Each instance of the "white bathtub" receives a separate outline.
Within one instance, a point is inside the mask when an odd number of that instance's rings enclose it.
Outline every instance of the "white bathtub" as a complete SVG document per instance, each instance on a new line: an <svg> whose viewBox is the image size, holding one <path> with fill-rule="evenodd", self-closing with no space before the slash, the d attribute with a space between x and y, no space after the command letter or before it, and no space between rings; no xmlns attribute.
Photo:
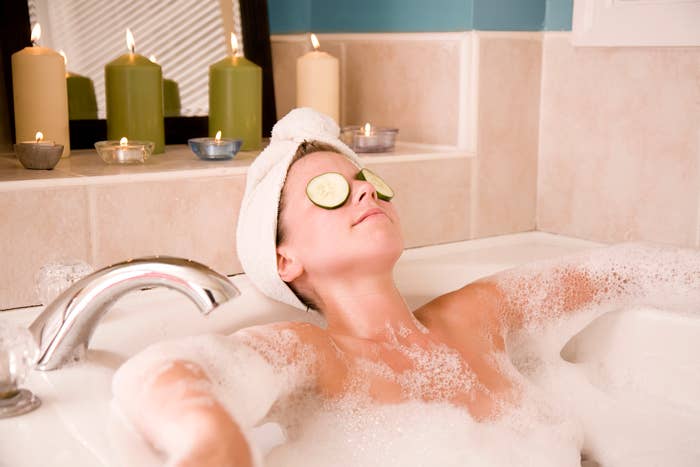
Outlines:
<svg viewBox="0 0 700 467"><path fill-rule="evenodd" d="M269 301L252 288L244 275L231 278L243 294L204 318L181 294L164 289L135 292L121 299L101 322L91 341L86 362L51 372L32 372L24 386L36 393L44 402L38 410L15 418L0 420L0 466L14 467L46 465L79 467L120 465L120 456L115 454L108 427L111 378L117 367L129 357L151 343L167 338L210 332L231 333L242 327L278 320L308 320L304 314ZM440 294L457 288L480 277L530 261L554 257L597 246L593 243L535 232L406 250L395 270L397 284L411 307L415 308ZM573 384L594 387L595 375L591 376L600 360L605 360L609 348L614 357L609 364L643 368L647 361L623 349L615 349L615 334L621 326L637 329L640 341L656 329L662 329L674 344L668 349L679 358L685 355L683 346L693 345L696 358L681 358L681 366L690 372L685 379L692 384L674 391L673 397L685 400L692 394L700 396L700 376L690 366L700 353L700 322L696 321L689 327L687 320L647 320L644 315L631 316L618 314L585 330L564 350L564 357L573 363L564 362L567 368L576 368ZM40 311L41 307L0 312L0 319L27 326ZM662 360L665 349L659 344L651 350ZM649 389L654 393L665 390L661 383ZM597 346L596 342L604 343L607 347Z"/></svg>

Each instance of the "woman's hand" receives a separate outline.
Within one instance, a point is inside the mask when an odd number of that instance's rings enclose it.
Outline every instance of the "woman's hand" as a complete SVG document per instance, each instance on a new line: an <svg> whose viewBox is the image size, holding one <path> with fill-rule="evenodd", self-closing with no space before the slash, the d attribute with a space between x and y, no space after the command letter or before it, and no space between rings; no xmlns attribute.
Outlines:
<svg viewBox="0 0 700 467"><path fill-rule="evenodd" d="M240 428L214 394L208 377L201 367L189 361L177 360L153 369L154 377L140 389L140 396L122 398L124 406L133 422L151 445L166 456L169 465L181 467L187 466L248 467L253 466L251 450Z"/></svg>
<svg viewBox="0 0 700 467"><path fill-rule="evenodd" d="M225 410L216 404L189 413L179 421L185 433L189 434L189 439L182 439L181 451L171 452L169 464L175 467L253 467L253 462L250 447L237 424L233 421Z"/></svg>

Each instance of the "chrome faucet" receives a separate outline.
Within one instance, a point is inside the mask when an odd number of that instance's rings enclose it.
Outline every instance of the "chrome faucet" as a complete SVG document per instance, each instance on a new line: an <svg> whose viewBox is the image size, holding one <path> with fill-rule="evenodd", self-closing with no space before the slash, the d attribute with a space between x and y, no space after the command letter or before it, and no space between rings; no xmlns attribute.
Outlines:
<svg viewBox="0 0 700 467"><path fill-rule="evenodd" d="M78 361L84 356L90 339L101 318L120 297L132 290L145 287L162 286L182 292L206 315L222 303L239 295L239 290L224 276L197 262L173 257L150 257L127 261L104 268L85 277L73 284L47 306L28 328L39 346L39 354L35 368L41 370L57 369L72 361Z"/></svg>

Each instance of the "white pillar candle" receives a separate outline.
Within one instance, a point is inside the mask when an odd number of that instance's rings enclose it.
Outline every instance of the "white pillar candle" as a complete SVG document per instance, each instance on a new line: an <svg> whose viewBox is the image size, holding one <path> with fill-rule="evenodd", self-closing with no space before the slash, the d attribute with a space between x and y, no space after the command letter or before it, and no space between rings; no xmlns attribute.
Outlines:
<svg viewBox="0 0 700 467"><path fill-rule="evenodd" d="M318 50L320 45L316 36L312 33L311 38L314 49L297 59L297 107L310 107L331 117L339 123L339 62L337 58L325 52Z"/></svg>
<svg viewBox="0 0 700 467"><path fill-rule="evenodd" d="M32 45L12 55L12 70L16 141L33 140L37 131L41 130L46 138L64 146L62 157L70 155L68 106L65 65L63 57L55 50L35 45L40 36L40 27L37 22L32 31Z"/></svg>

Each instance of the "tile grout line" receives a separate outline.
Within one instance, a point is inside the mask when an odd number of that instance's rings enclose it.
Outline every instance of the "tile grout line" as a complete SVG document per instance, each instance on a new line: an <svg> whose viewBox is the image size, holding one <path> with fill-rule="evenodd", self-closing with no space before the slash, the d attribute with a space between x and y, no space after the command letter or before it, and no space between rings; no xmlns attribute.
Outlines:
<svg viewBox="0 0 700 467"><path fill-rule="evenodd" d="M472 140L470 145L475 155L471 163L470 184L469 238L472 239L476 237L477 231L477 212L479 204L479 192L478 188L479 180L478 176L479 162L478 119L479 111L479 84L480 42L478 33L472 31L471 35L470 48L469 93L472 103L470 110L469 120L471 121L471 127L470 131Z"/></svg>
<svg viewBox="0 0 700 467"><path fill-rule="evenodd" d="M541 174L542 139L543 135L543 106L545 83L545 64L546 56L545 52L547 42L548 32L543 32L541 51L540 74L538 112L537 152L536 163L536 175L535 198L535 217L534 222L535 226L535 230L539 230L540 226L540 203L539 201Z"/></svg>
<svg viewBox="0 0 700 467"><path fill-rule="evenodd" d="M88 230L90 249L90 264L97 270L97 263L98 239L96 221L97 217L95 185L88 185L86 188L88 207Z"/></svg>
<svg viewBox="0 0 700 467"><path fill-rule="evenodd" d="M697 145L696 158L697 156L696 168L698 184L697 201L696 227L695 238L695 247L700 249L700 128L697 131Z"/></svg>

